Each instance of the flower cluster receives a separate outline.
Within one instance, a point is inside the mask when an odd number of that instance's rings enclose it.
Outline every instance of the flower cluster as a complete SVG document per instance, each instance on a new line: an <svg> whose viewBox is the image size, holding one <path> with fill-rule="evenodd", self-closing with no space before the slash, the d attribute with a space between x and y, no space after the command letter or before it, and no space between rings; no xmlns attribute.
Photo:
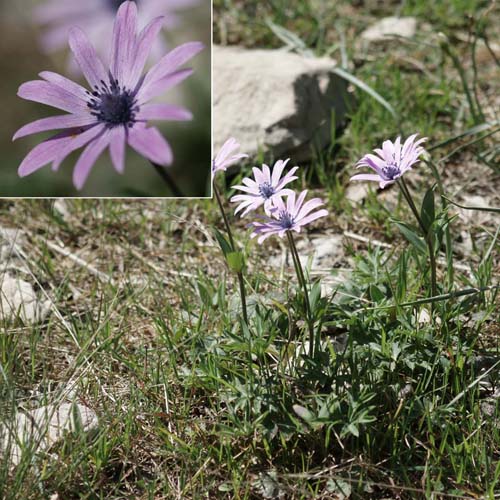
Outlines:
<svg viewBox="0 0 500 500"><path fill-rule="evenodd" d="M258 237L258 242L262 243L266 238L274 234L283 237L287 231L301 232L302 227L319 218L327 215L328 211L324 209L313 211L324 204L318 197L305 202L307 191L303 191L297 195L293 190L284 187L298 178L295 174L299 167L295 166L283 175L284 170L290 159L276 161L272 169L264 163L261 169L253 167L253 178L247 177L242 180L242 185L236 185L231 187L244 193L233 196L230 201L238 204L234 214L241 212L242 217L254 211L263 205L266 216L259 222L253 222L249 225L254 229L250 237ZM226 170L227 166L248 155L234 153L239 149L239 145L234 138L230 138L225 143L214 160L212 168L213 172Z"/></svg>
<svg viewBox="0 0 500 500"><path fill-rule="evenodd" d="M412 166L418 162L420 157L424 152L424 148L419 145L427 140L425 137L415 141L418 134L414 134L407 138L403 145L399 136L394 143L389 140L384 141L381 149L375 149L374 151L378 156L371 154L367 154L357 162L357 168L367 166L374 170L376 174L359 174L352 176L350 180L360 180L377 181L382 189L398 180L406 171L411 170Z"/></svg>

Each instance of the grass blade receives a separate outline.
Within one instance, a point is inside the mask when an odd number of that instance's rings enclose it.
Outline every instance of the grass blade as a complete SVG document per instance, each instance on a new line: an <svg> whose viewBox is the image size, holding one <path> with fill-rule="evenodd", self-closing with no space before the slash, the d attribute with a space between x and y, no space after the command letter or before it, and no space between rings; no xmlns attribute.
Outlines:
<svg viewBox="0 0 500 500"><path fill-rule="evenodd" d="M369 95L378 102L391 113L395 120L399 122L399 118L397 113L391 104L386 100L377 92L369 86L364 82L345 70L340 68L335 67L331 71L356 86Z"/></svg>

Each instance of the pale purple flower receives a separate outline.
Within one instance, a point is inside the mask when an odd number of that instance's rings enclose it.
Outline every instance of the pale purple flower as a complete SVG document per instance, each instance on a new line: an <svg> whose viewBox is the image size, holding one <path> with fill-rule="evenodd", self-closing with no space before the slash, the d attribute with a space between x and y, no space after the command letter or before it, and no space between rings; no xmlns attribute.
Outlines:
<svg viewBox="0 0 500 500"><path fill-rule="evenodd" d="M249 155L241 153L237 154L233 154L240 148L240 144L233 137L227 139L212 162L212 173L214 174L218 171L226 171L227 168L232 165L239 160L243 158L247 158Z"/></svg>
<svg viewBox="0 0 500 500"><path fill-rule="evenodd" d="M394 143L388 140L384 141L381 149L374 149L378 156L371 154L365 155L357 164L357 168L367 166L373 169L377 173L373 174L357 174L350 178L350 180L360 180L377 181L382 189L393 183L407 171L411 169L414 164L420 161L419 156L423 154L425 150L419 145L428 139L422 138L416 141L417 133L407 138L403 145L401 145L401 140L399 136Z"/></svg>
<svg viewBox="0 0 500 500"><path fill-rule="evenodd" d="M82 29L74 27L69 31L69 45L90 86L89 90L56 73L46 71L39 74L44 80L31 81L21 85L18 92L19 97L61 109L70 113L41 119L26 125L16 132L14 139L40 132L57 129L65 130L38 145L25 157L18 169L18 173L22 178L51 163L55 171L70 153L78 148L85 147L73 170L73 183L78 190L82 188L95 161L108 146L112 162L117 172L122 173L124 169L126 143L150 161L165 166L173 162L172 150L157 128L145 126L148 120L189 120L193 117L187 109L169 104L148 104L148 101L182 81L192 73L191 69L178 69L187 61L199 52L204 46L198 42L190 42L173 49L143 76L142 72L152 44L162 25L162 17L156 18L137 35L137 10L135 2L127 1L121 5L114 24L109 71L106 70Z"/></svg>
<svg viewBox="0 0 500 500"><path fill-rule="evenodd" d="M275 201L275 205L276 209L272 211L271 217L264 218L264 222L256 222L250 223L254 230L251 236L252 238L258 236L258 242L262 243L265 239L274 234L283 237L287 231L291 231L300 232L302 227L321 217L328 215L328 211L323 209L313 212L314 210L323 205L322 199L316 198L312 199L304 203L307 192L307 190L301 192L297 198L295 192L292 191L286 198L286 204L279 196Z"/></svg>
<svg viewBox="0 0 500 500"><path fill-rule="evenodd" d="M125 0L48 0L35 8L34 17L37 22L45 27L41 40L42 46L47 52L51 52L66 48L69 28L77 25L85 31L95 47L100 57L106 57L109 49L109 32L118 9ZM180 21L178 12L198 4L202 0L136 0L138 7L138 23L140 28L146 25L150 20L159 16L165 16L161 25L169 29L178 25ZM167 50L166 44L162 37L157 37L151 47L152 59L156 62Z"/></svg>
<svg viewBox="0 0 500 500"><path fill-rule="evenodd" d="M293 175L299 167L294 167L281 178L283 171L290 159L286 160L278 160L273 167L272 175L268 165L263 164L261 171L257 167L253 167L254 179L246 178L242 180L244 186L240 185L232 186L232 187L248 194L239 194L234 196L229 200L232 202L241 202L235 210L235 214L242 210L241 217L263 205L265 211L268 216L270 215L276 200L282 196L292 194L292 190L283 187L299 177Z"/></svg>

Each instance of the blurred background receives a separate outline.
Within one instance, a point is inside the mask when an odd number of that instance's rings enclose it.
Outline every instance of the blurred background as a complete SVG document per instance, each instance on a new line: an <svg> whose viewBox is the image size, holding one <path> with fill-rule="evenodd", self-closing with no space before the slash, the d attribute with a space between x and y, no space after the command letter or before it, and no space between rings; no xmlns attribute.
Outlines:
<svg viewBox="0 0 500 500"><path fill-rule="evenodd" d="M39 79L38 73L45 70L58 72L85 85L82 77L72 74L68 67L68 49L50 52L41 47L42 36L47 33L47 27L36 23L33 9L51 0L0 0L0 102L2 120L0 124L0 149L2 153L0 161L0 197L97 197L157 197L172 196L171 192L148 161L127 146L125 174L116 174L106 151L97 161L82 191L76 191L71 180L73 168L81 150L77 151L64 161L58 172L52 172L49 165L24 178L17 177L17 168L30 149L55 132L36 134L11 142L15 131L29 122L62 112L45 105L20 99L16 94L19 85L26 81ZM175 11L175 26L163 30L161 35L169 49L188 41L202 41L207 48L185 66L195 68L195 73L177 87L161 96L160 101L183 105L192 111L194 117L191 122L154 122L173 148L174 162L168 171L183 195L197 197L210 196L211 126L211 0L175 0L175 4L188 1L191 6ZM112 22L108 29L111 41ZM110 0L101 0L108 5Z"/></svg>

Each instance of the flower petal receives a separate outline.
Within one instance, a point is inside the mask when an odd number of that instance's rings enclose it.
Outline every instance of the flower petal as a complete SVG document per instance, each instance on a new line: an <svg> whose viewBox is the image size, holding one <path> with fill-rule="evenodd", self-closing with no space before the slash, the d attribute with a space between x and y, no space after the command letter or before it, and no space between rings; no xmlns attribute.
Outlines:
<svg viewBox="0 0 500 500"><path fill-rule="evenodd" d="M298 179L298 177L293 175L298 168L299 167L294 167L280 180L276 186L276 189L282 190L284 186Z"/></svg>
<svg viewBox="0 0 500 500"><path fill-rule="evenodd" d="M348 180L351 181L373 181L380 182L382 179L379 175L375 174L358 174L353 176Z"/></svg>
<svg viewBox="0 0 500 500"><path fill-rule="evenodd" d="M74 151L84 146L89 142L103 133L105 127L101 124L91 127L87 130L79 129L73 134L69 133L70 136L67 145L64 149L53 161L52 170L58 170L62 162Z"/></svg>
<svg viewBox="0 0 500 500"><path fill-rule="evenodd" d="M231 138L227 139L224 143L215 157L214 161L217 165L225 161L228 156L239 148L239 143L235 139L231 137Z"/></svg>
<svg viewBox="0 0 500 500"><path fill-rule="evenodd" d="M397 181L395 180L381 180L379 184L379 186L382 190L383 189L387 186L392 184Z"/></svg>
<svg viewBox="0 0 500 500"><path fill-rule="evenodd" d="M311 214L297 222L298 230L302 226L304 226L321 217L327 216L329 212L325 209L323 209L318 211Z"/></svg>
<svg viewBox="0 0 500 500"><path fill-rule="evenodd" d="M61 75L57 73L49 71L42 71L39 75L40 77L49 82L62 88L68 92L72 94L77 98L87 103L89 98L88 91L84 87Z"/></svg>
<svg viewBox="0 0 500 500"><path fill-rule="evenodd" d="M110 154L113 165L115 169L118 173L124 173L125 155L126 133L126 128L122 126L120 127L116 127L111 130L110 145Z"/></svg>
<svg viewBox="0 0 500 500"><path fill-rule="evenodd" d="M110 70L113 77L119 81L121 85L125 84L128 87L129 82L127 78L131 76L131 67L135 53L136 46L137 12L137 7L135 1L126 1L121 4L116 15L113 30L113 36L110 61Z"/></svg>
<svg viewBox="0 0 500 500"><path fill-rule="evenodd" d="M143 29L138 38L134 57L132 62L132 66L127 81L127 87L135 88L144 68L147 59L150 53L151 48L159 33L164 23L164 16L156 18L152 21Z"/></svg>
<svg viewBox="0 0 500 500"><path fill-rule="evenodd" d="M191 120L193 117L190 111L182 107L170 104L158 103L153 104L147 104L140 107L140 111L136 115L136 120L161 120L184 121Z"/></svg>
<svg viewBox="0 0 500 500"><path fill-rule="evenodd" d="M264 182L271 183L271 174L269 166L265 164L262 165L262 170L264 181Z"/></svg>
<svg viewBox="0 0 500 500"><path fill-rule="evenodd" d="M256 183L259 185L265 182L265 177L263 173L264 172L260 170L256 167L253 167L252 169Z"/></svg>
<svg viewBox="0 0 500 500"><path fill-rule="evenodd" d="M23 83L20 87L17 95L24 99L48 105L66 111L79 114L88 110L85 102L77 98L70 92L52 83L40 80Z"/></svg>
<svg viewBox="0 0 500 500"><path fill-rule="evenodd" d="M139 124L137 124L129 130L128 137L128 144L139 153L155 163L166 166L171 164L173 160L173 155L170 147L168 143L157 129L154 127L147 128Z"/></svg>
<svg viewBox="0 0 500 500"><path fill-rule="evenodd" d="M392 161L395 150L394 145L391 140L387 140L383 142L382 146L383 156L386 161Z"/></svg>
<svg viewBox="0 0 500 500"><path fill-rule="evenodd" d="M110 134L108 130L107 130L99 137L94 139L87 145L77 162L73 171L73 182L77 190L81 190L82 189L91 169L95 163L97 159L109 144L110 140Z"/></svg>
<svg viewBox="0 0 500 500"><path fill-rule="evenodd" d="M33 134L46 131L86 126L96 122L96 118L91 115L77 115L70 114L64 115L53 116L34 121L20 128L14 135L13 140Z"/></svg>
<svg viewBox="0 0 500 500"><path fill-rule="evenodd" d="M21 178L32 173L51 162L68 151L70 152L75 149L84 145L99 133L98 127L93 127L86 131L81 133L75 130L66 131L56 135L39 144L26 155L18 169L18 174Z"/></svg>
<svg viewBox="0 0 500 500"><path fill-rule="evenodd" d="M108 80L108 76L101 61L97 55L95 50L88 39L86 34L79 27L72 27L69 31L69 44L79 66L88 82L92 88L99 87L103 81Z"/></svg>
<svg viewBox="0 0 500 500"><path fill-rule="evenodd" d="M299 221L307 216L306 215L310 213L312 211L320 206L323 206L324 204L322 200L318 198L314 198L312 199L307 201L301 208L298 212L295 218L298 222Z"/></svg>
<svg viewBox="0 0 500 500"><path fill-rule="evenodd" d="M164 77L146 85L141 86L138 92L137 98L140 104L144 103L157 96L164 93L173 87L177 85L190 76L193 72L193 68L187 68L169 74Z"/></svg>
<svg viewBox="0 0 500 500"><path fill-rule="evenodd" d="M243 186L239 185L236 185L232 186L232 189L237 189L244 192L251 194L255 196L259 196L260 193L259 190L258 186L252 187Z"/></svg>
<svg viewBox="0 0 500 500"><path fill-rule="evenodd" d="M141 88L139 94L148 89L148 86L162 78L172 73L202 50L205 46L200 42L189 42L175 48L164 56L146 75L143 86Z"/></svg>
<svg viewBox="0 0 500 500"><path fill-rule="evenodd" d="M278 160L275 164L273 168L272 179L272 184L273 186L277 186L279 181L280 181L281 175L286 165L289 161L291 159L286 159L285 161L282 160Z"/></svg>

